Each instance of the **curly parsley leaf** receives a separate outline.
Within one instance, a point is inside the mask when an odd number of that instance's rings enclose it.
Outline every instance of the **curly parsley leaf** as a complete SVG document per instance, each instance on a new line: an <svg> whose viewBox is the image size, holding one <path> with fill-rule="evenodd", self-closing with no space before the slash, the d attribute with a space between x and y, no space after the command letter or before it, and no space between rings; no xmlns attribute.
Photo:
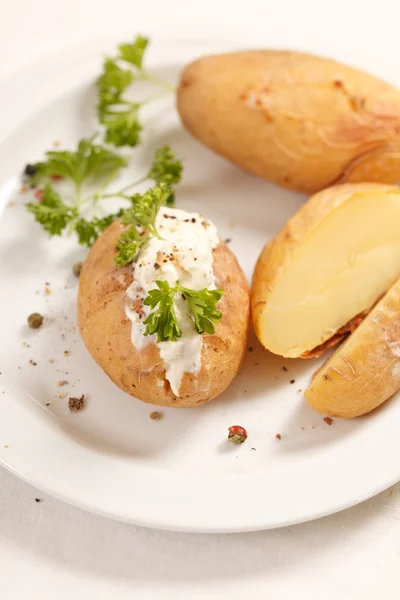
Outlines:
<svg viewBox="0 0 400 600"><path fill-rule="evenodd" d="M134 147L140 143L140 134L142 127L138 118L138 112L141 104L127 101L117 100L107 104L103 96L98 105L98 114L100 123L105 126L105 138L106 142L114 145L117 147L128 146Z"/></svg>
<svg viewBox="0 0 400 600"><path fill-rule="evenodd" d="M178 183L181 179L183 169L182 162L177 158L175 153L171 150L170 146L164 146L156 150L155 156L147 177L159 184L163 183L169 186L172 186ZM168 206L174 206L175 202L174 192L171 189L171 192L165 203Z"/></svg>
<svg viewBox="0 0 400 600"><path fill-rule="evenodd" d="M135 40L131 43L123 43L118 46L119 55L117 56L121 59L131 64L141 70L143 69L143 60L144 54L149 42L149 39L142 36L138 35Z"/></svg>
<svg viewBox="0 0 400 600"><path fill-rule="evenodd" d="M117 104L120 100L122 94L129 86L132 82L134 78L132 71L128 69L121 69L114 60L110 58L105 58L103 65L103 71L97 80L98 94L98 106L102 108L109 106L107 105Z"/></svg>
<svg viewBox="0 0 400 600"><path fill-rule="evenodd" d="M75 228L79 243L90 248L99 236L112 222L120 216L121 212L101 218L95 217L89 221L83 218L79 218L76 223Z"/></svg>
<svg viewBox="0 0 400 600"><path fill-rule="evenodd" d="M146 326L144 334L145 336L157 333L157 342L172 341L176 341L182 336L182 332L178 324L174 304L174 298L177 290L176 286L171 288L167 281L155 281L158 288L150 291L143 303L155 310L150 314L144 322Z"/></svg>
<svg viewBox="0 0 400 600"><path fill-rule="evenodd" d="M143 65L144 54L149 42L147 38L139 36L131 43L119 44L117 58L106 58L103 64L103 71L96 82L98 93L97 109L99 121L105 127L105 137L106 141L118 147L127 146L134 147L140 143L140 135L142 128L139 118L139 111L142 105L151 101L163 93L170 93L175 90L169 85L151 76L146 70ZM138 102L129 100L126 93L131 83L138 80L145 80L154 84L164 90L158 94L154 94ZM127 68L120 67L118 62L122 61Z"/></svg>
<svg viewBox="0 0 400 600"><path fill-rule="evenodd" d="M135 225L133 225L126 231L119 236L116 246L118 253L115 257L114 260L119 267L124 266L135 259L143 243L148 239L148 235L140 235Z"/></svg>
<svg viewBox="0 0 400 600"><path fill-rule="evenodd" d="M193 318L196 331L200 334L206 333L213 334L215 330L213 324L219 321L223 314L217 309L216 305L224 293L223 289L215 290L193 290L183 287L177 282L174 286L170 286L168 282L164 281L156 281L157 288L150 291L144 302L144 304L154 309L158 306L157 310L151 313L144 322L147 326L144 335L157 333L157 341L176 341L181 337L182 333L177 321L174 303L176 293L182 294L182 298L187 301L189 309Z"/></svg>
<svg viewBox="0 0 400 600"><path fill-rule="evenodd" d="M118 266L123 266L135 259L141 246L151 235L161 239L155 224L157 214L159 210L171 193L169 188L163 183L148 190L142 194L135 194L131 197L132 207L121 211L121 221L123 225L130 225L132 226L128 231L123 233L117 240L117 246L118 253L114 260ZM141 232L137 228L142 228Z"/></svg>
<svg viewBox="0 0 400 600"><path fill-rule="evenodd" d="M62 150L45 152L46 160L36 163L32 165L33 173L31 180L34 183L45 181L55 176L62 177L72 181L78 188L87 178L104 179L113 172L117 172L128 163L126 159L111 151L101 145L93 143L92 140L83 138L78 143L76 151Z"/></svg>
<svg viewBox="0 0 400 600"><path fill-rule="evenodd" d="M122 95L136 78L143 78L143 70L142 66L144 53L149 40L139 35L133 43L119 44L117 59L105 58L103 65L103 72L97 80L98 97L97 110L100 123L105 127L105 141L118 147L125 146L135 147L140 141L140 133L142 129L138 116L139 109L142 103L132 102ZM131 64L136 69L122 69L117 62L118 58Z"/></svg>
<svg viewBox="0 0 400 600"><path fill-rule="evenodd" d="M63 202L59 195L50 185L45 185L43 192L43 196L41 202L31 202L26 205L27 210L33 214L37 222L41 224L45 231L53 235L61 235L66 226L76 217L76 210Z"/></svg>
<svg viewBox="0 0 400 600"><path fill-rule="evenodd" d="M150 169L147 176L148 178L154 180L158 184L164 183L169 186L175 185L180 181L183 169L181 161L176 156L174 152L172 151L170 146L164 146L157 149Z"/></svg>
<svg viewBox="0 0 400 600"><path fill-rule="evenodd" d="M222 313L215 307L224 293L223 289L211 290L205 289L198 291L192 290L179 286L181 292L183 297L188 303L189 309L192 314L194 320L196 331L200 334L206 333L213 334L214 330L213 322L218 322L222 315Z"/></svg>
<svg viewBox="0 0 400 600"><path fill-rule="evenodd" d="M124 225L135 224L143 227L152 235L161 239L155 225L157 214L161 206L164 205L171 192L170 188L164 184L160 184L149 189L142 194L134 194L131 198L132 208L125 210L122 215L122 222Z"/></svg>

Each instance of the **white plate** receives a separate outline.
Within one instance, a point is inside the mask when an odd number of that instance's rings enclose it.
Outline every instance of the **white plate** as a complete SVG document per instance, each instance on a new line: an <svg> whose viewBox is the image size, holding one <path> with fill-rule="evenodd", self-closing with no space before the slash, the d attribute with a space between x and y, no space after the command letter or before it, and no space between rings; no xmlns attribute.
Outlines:
<svg viewBox="0 0 400 600"><path fill-rule="evenodd" d="M19 188L18 173L27 161L35 160L58 139L66 147L95 128L93 80L100 66L102 50L95 46L48 61L13 79L2 91L6 127L19 125L0 147L0 202L4 211L0 223L0 462L30 482L64 500L94 512L143 525L176 530L211 532L243 531L276 527L316 518L364 500L400 479L399 401L395 398L366 418L350 421L335 420L331 427L306 404L302 393L318 363L314 361L288 361L268 354L251 336L245 366L228 391L215 401L193 410L164 409L161 422L149 419L152 407L135 400L115 387L93 361L79 337L76 325L76 282L70 266L85 254L71 239L49 239L22 206L27 197L15 199L15 190ZM185 173L177 194L179 207L200 211L216 223L223 238L232 238L231 246L249 277L264 241L276 233L304 199L299 195L281 190L243 172L206 150L182 130L171 97L147 112L145 143L136 151L129 179L144 172L155 147L168 143L184 159ZM174 82L182 65L200 54L227 49L227 45L175 42L153 44L147 62L160 77ZM228 426L239 423L249 431L248 441L238 448L226 442ZM68 395L87 394L87 406L83 412L71 414L67 406ZM38 331L28 330L25 317L35 310L46 314L46 324ZM58 380L68 380L68 385L57 387ZM45 295L46 285L53 293Z"/></svg>

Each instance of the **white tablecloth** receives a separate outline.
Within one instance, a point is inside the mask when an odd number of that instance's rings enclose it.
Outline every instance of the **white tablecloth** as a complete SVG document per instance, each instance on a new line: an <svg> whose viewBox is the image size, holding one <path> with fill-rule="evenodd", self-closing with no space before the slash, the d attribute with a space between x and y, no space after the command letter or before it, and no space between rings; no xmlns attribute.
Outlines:
<svg viewBox="0 0 400 600"><path fill-rule="evenodd" d="M0 468L0 597L9 600L123 599L236 598L319 598L398 598L400 585L400 484L365 503L336 515L310 523L269 532L214 536L169 533L142 529L94 516L50 498ZM395 0L366 3L358 0L339 0L329 3L318 0L289 1L250 0L235 3L231 0L152 0L67 0L0 0L0 81L48 54L101 37L123 38L139 31L167 37L171 30L181 37L218 37L219 31L239 39L324 52L345 60L349 56L354 64L363 64L363 57L368 53L368 66L385 77L397 65L400 83L399 21L400 9ZM384 39L377 45L373 42L376 27L385 29ZM306 36L302 24L311 20Z"/></svg>

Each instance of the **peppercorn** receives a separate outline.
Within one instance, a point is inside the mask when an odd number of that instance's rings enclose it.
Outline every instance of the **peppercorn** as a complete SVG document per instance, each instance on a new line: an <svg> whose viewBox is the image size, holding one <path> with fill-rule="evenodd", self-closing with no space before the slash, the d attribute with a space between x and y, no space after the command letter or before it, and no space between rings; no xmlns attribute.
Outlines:
<svg viewBox="0 0 400 600"><path fill-rule="evenodd" d="M27 164L24 170L24 174L29 177L31 177L35 175L37 170L35 166L31 164Z"/></svg>
<svg viewBox="0 0 400 600"><path fill-rule="evenodd" d="M81 273L82 267L83 266L81 262L79 262L74 264L72 270L74 275L79 278Z"/></svg>
<svg viewBox="0 0 400 600"><path fill-rule="evenodd" d="M229 427L228 441L230 442L238 445L244 443L248 436L246 431L243 427L237 425Z"/></svg>
<svg viewBox="0 0 400 600"><path fill-rule="evenodd" d="M39 328L41 327L43 323L44 317L38 313L33 313L28 317L27 321L30 328L35 329Z"/></svg>

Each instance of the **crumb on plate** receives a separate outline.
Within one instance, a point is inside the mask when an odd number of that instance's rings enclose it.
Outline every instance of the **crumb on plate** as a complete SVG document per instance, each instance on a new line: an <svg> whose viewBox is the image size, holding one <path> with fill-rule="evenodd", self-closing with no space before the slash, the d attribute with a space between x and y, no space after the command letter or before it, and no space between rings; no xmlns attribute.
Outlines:
<svg viewBox="0 0 400 600"><path fill-rule="evenodd" d="M154 420L158 420L162 419L163 415L163 413L158 411L154 411L150 413L150 419Z"/></svg>
<svg viewBox="0 0 400 600"><path fill-rule="evenodd" d="M72 412L76 412L82 410L84 407L85 401L85 397L83 394L80 398L74 397L70 397L68 403L69 410Z"/></svg>

